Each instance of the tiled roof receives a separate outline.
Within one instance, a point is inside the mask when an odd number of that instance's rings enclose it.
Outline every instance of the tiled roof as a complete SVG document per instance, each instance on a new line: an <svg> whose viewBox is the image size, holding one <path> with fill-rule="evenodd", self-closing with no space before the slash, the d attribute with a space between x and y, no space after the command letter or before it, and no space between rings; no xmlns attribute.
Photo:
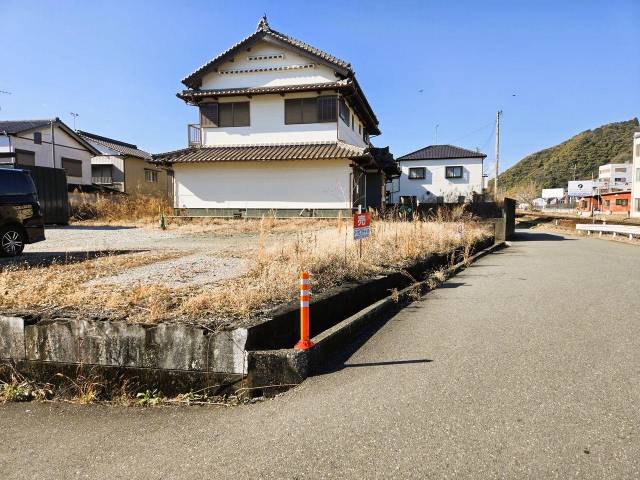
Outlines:
<svg viewBox="0 0 640 480"><path fill-rule="evenodd" d="M151 156L148 152L138 149L136 145L123 142L105 137L82 131L78 131L78 134L87 141L95 145L99 150L101 145L120 154L145 159L151 159Z"/></svg>
<svg viewBox="0 0 640 480"><path fill-rule="evenodd" d="M418 150L398 158L397 161L408 160L429 160L442 159L465 158L485 158L486 154L450 145L431 145Z"/></svg>
<svg viewBox="0 0 640 480"><path fill-rule="evenodd" d="M292 85L265 87L252 87L242 88L222 89L184 90L176 95L180 98L185 99L205 97L228 96L233 96L235 95L242 96L258 94L281 93L324 90L330 90L353 86L353 82L349 79L346 79L334 82L318 83L302 85Z"/></svg>
<svg viewBox="0 0 640 480"><path fill-rule="evenodd" d="M14 134L49 125L53 122L57 121L57 119L43 119L39 120L26 120L4 121L0 121L0 132L5 132L8 134Z"/></svg>
<svg viewBox="0 0 640 480"><path fill-rule="evenodd" d="M339 158L357 158L364 154L365 149L339 142L328 142L326 143L305 143L275 144L211 147L193 147L180 150L153 155L153 161L171 163L189 163L212 162L241 161L303 160L317 160Z"/></svg>
<svg viewBox="0 0 640 480"><path fill-rule="evenodd" d="M181 82L189 87L194 88L198 87L201 76L209 71L239 50L265 37L270 37L304 51L324 61L334 65L346 71L345 73L352 73L350 63L344 61L319 49L284 34L271 29L266 21L260 22L256 31L217 56L184 78Z"/></svg>

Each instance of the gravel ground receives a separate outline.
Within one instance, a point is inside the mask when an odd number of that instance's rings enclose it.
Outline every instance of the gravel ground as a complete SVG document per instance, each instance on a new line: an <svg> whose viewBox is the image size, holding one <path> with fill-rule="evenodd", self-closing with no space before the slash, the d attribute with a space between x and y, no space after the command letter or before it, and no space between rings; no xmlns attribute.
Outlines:
<svg viewBox="0 0 640 480"><path fill-rule="evenodd" d="M248 262L246 259L229 257L217 257L210 253L199 253L174 259L154 263L130 269L113 276L100 278L87 283L90 285L129 285L140 283L162 284L168 287L181 287L189 285L202 285L214 283L241 275L246 271Z"/></svg>
<svg viewBox="0 0 640 480"><path fill-rule="evenodd" d="M90 282L90 285L111 284L128 285L138 283L156 283L171 287L209 284L240 275L246 271L248 261L242 257L247 257L257 247L258 239L256 234L241 234L225 235L153 228L83 225L73 225L65 227L51 228L46 229L46 241L26 246L24 255L17 259L0 259L0 266L25 263L36 266L45 265L54 261L61 262L82 261L105 254L124 254L139 250L147 251L168 250L177 251L181 256L170 260L162 261L134 268L122 273ZM277 236L272 236L267 241L274 241Z"/></svg>

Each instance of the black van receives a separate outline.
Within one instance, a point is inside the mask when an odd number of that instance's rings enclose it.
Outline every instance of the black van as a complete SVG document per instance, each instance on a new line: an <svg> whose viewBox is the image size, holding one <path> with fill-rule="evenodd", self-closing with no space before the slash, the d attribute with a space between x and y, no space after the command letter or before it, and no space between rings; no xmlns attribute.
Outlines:
<svg viewBox="0 0 640 480"><path fill-rule="evenodd" d="M0 256L14 256L22 254L24 245L45 240L43 218L38 200L36 188L30 174L27 170L18 169L0 168Z"/></svg>

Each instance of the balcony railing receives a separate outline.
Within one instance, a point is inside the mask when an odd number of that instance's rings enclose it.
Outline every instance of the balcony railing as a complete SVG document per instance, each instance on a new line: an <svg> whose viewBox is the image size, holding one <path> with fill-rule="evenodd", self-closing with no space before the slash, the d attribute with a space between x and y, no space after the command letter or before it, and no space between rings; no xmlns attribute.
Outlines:
<svg viewBox="0 0 640 480"><path fill-rule="evenodd" d="M92 183L96 184L105 185L109 185L113 184L113 178L111 177L103 177L105 176L95 177L96 176L92 177Z"/></svg>
<svg viewBox="0 0 640 480"><path fill-rule="evenodd" d="M201 128L200 124L188 124L188 147L196 146L200 146L202 142L201 141Z"/></svg>

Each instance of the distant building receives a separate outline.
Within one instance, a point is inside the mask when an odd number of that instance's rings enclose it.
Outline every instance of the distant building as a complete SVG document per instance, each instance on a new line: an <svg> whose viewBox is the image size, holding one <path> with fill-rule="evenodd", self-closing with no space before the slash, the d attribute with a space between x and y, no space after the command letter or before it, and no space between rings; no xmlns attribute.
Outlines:
<svg viewBox="0 0 640 480"><path fill-rule="evenodd" d="M631 188L632 194L631 208L630 215L633 217L640 217L640 129L635 129L638 131L634 134L633 145L633 159Z"/></svg>
<svg viewBox="0 0 640 480"><path fill-rule="evenodd" d="M0 121L0 163L8 163L17 166L36 166L60 168L64 169L67 177L67 182L70 187L92 185L91 158L100 153L96 148L76 133L57 117L53 119Z"/></svg>
<svg viewBox="0 0 640 480"><path fill-rule="evenodd" d="M171 172L150 162L151 154L139 149L136 145L78 130L79 135L99 151L99 155L94 156L91 161L92 180L94 184L108 187L133 196L140 194L169 198L173 189Z"/></svg>
<svg viewBox="0 0 640 480"><path fill-rule="evenodd" d="M632 186L630 184L632 176L632 163L610 163L599 167L598 178L598 188L602 191L627 190Z"/></svg>
<svg viewBox="0 0 640 480"><path fill-rule="evenodd" d="M401 171L398 187L392 191L391 201L398 204L401 198L409 202L431 203L444 202L457 202L469 200L476 194L481 194L483 190L483 162L486 157L483 153L449 145L431 145L398 158L397 161Z"/></svg>
<svg viewBox="0 0 640 480"><path fill-rule="evenodd" d="M631 195L631 191L612 191L581 198L577 203L576 209L583 212L594 211L605 214L611 214L626 215L630 213Z"/></svg>

